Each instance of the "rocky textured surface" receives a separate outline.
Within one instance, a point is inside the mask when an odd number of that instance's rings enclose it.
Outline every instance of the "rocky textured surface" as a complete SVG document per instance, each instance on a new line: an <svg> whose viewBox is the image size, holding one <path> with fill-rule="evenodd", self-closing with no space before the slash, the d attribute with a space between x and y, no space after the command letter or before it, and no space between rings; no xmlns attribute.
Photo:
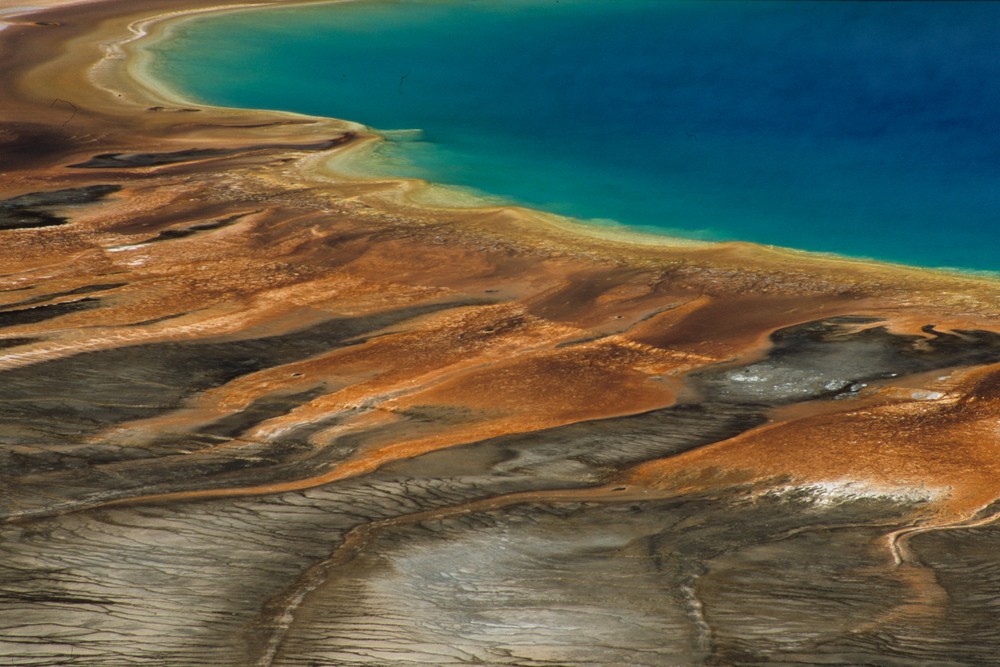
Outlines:
<svg viewBox="0 0 1000 667"><path fill-rule="evenodd" d="M687 247L589 235L569 223L514 209L430 209L407 198L420 183L350 180L324 171L323 164L377 140L356 126L328 119L191 106L161 97L130 70L136 34L157 32L169 13L228 5L222 0L73 3L15 17L0 35L0 233L0 663L23 665L737 665L776 664L964 665L992 663L1000 648L995 631L1000 461L1000 335L997 282L734 244Z"/></svg>

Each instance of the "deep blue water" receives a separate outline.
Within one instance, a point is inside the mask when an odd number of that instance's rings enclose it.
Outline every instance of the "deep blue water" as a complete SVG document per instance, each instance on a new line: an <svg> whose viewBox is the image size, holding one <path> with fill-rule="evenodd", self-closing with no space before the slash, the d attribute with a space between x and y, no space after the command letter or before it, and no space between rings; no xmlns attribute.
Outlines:
<svg viewBox="0 0 1000 667"><path fill-rule="evenodd" d="M193 97L216 104L288 110L351 119L381 130L421 129L421 141L390 141L381 170L472 188L509 200L584 219L602 219L694 238L735 239L930 266L1000 271L1000 3L675 2L666 0L401 0L229 14L187 23L173 39L156 46L156 73Z"/></svg>

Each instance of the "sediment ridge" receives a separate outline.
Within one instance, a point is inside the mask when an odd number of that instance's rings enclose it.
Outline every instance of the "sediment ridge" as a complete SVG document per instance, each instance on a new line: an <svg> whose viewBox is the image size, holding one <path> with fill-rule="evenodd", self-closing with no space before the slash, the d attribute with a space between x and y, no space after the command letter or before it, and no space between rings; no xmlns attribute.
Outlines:
<svg viewBox="0 0 1000 667"><path fill-rule="evenodd" d="M357 123L285 113L209 107L178 99L142 74L141 41L193 13L304 3L138 0L67 3L7 17L0 39L0 223L0 437L4 487L0 512L0 658L21 665L498 665L983 664L1000 651L993 627L1000 573L996 565L1000 394L1000 283L991 279L735 243L698 245L603 231L520 208L437 208L415 203L421 182L339 176L336 160L380 140Z"/></svg>

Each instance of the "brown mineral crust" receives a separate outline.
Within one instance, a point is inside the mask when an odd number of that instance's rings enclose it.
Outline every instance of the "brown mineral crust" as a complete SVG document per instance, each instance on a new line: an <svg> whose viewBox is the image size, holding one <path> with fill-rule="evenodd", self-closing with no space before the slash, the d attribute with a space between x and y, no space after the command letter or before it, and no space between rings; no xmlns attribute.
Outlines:
<svg viewBox="0 0 1000 667"><path fill-rule="evenodd" d="M625 484L677 493L700 493L742 486L760 489L846 483L854 487L847 492L904 495L910 490L931 500L936 524L967 520L989 506L1000 494L1000 458L1000 436L995 425L999 405L996 393L1000 373L995 366L970 371L948 381L943 396L928 397L925 390L887 387L857 405L843 405L843 409L811 416L800 414L728 440L670 458L642 464L622 479Z"/></svg>
<svg viewBox="0 0 1000 667"><path fill-rule="evenodd" d="M72 222L60 227L2 232L7 250L1 289L23 289L29 297L111 280L123 283L96 308L3 330L4 337L40 338L0 360L6 369L96 350L154 342L243 339L296 330L335 315L361 316L420 303L464 302L462 308L402 323L359 345L252 373L191 399L186 410L112 428L105 435L200 423L278 390L294 390L322 380L332 390L256 428L258 437L350 406L375 406L389 422L393 415L430 404L476 415L459 424L442 423L411 440L364 449L322 476L267 488L301 488L372 469L390 460L494 436L672 406L685 373L708 364L760 356L774 331L793 324L843 315L880 317L892 331L917 334L930 322L942 329L993 328L998 285L991 280L820 256L747 244L673 244L635 235L602 236L577 224L514 208L455 209L420 207L407 196L421 183L348 179L321 170L320 161L355 150L376 139L345 122L289 114L183 106L134 81L127 60L105 54L140 18L235 5L230 2L141 0L122 13L121 3L101 2L61 7L30 18L60 24L48 30L22 24L7 26L0 59L5 197L102 183L124 187L100 202L60 209ZM912 471L906 481L958 485L958 454L937 460L938 443L960 439L947 450L988 462L986 426L959 402L900 402L774 424L766 430L640 469L635 479L667 479L656 470L739 470L755 480L785 475L806 481L838 474L882 484L881 465ZM90 169L67 168L103 154L172 154L190 150L189 161ZM263 492L252 484L210 494ZM907 445L900 434L920 432L922 445ZM827 433L837 432L837 443L820 448L816 443ZM804 447L801 457L784 456L793 447ZM993 405L985 401L975 414L987 414ZM142 23L141 29L156 32L159 23ZM197 230L229 218L224 227Z"/></svg>

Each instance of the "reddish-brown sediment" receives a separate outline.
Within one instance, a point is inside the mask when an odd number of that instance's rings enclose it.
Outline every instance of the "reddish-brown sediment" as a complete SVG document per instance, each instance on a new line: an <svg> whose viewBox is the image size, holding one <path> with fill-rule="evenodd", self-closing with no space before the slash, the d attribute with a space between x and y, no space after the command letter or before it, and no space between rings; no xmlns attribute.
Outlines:
<svg viewBox="0 0 1000 667"><path fill-rule="evenodd" d="M631 471L624 481L651 489L667 489L679 493L699 492L749 484L776 487L828 484L831 494L923 495L934 500L934 511L949 520L968 518L991 503L999 496L1000 434L997 429L996 370L987 369L940 381L935 389L887 387L859 405L842 404L838 410L811 415L795 410L790 418L674 458L646 463Z"/></svg>
<svg viewBox="0 0 1000 667"><path fill-rule="evenodd" d="M4 135L17 149L6 151L5 196L106 182L122 185L123 191L73 212L70 226L5 231L4 284L13 302L27 295L71 289L102 275L123 283L107 306L9 330L9 335L47 337L4 358L6 368L75 352L134 343L289 330L334 313L359 313L462 296L483 301L354 349L301 363L321 375L368 376L320 399L319 411L381 395L404 383L406 396L388 399L400 406L425 400L496 413L489 421L528 428L645 410L671 404L673 392L649 376L678 378L690 369L766 349L768 333L791 324L843 314L876 315L901 332L935 322L940 329L990 327L997 284L989 281L735 244L698 247L642 244L588 237L581 228L557 227L515 210L428 210L409 205L398 197L402 184L347 181L312 173L308 152L260 147L345 137L346 127L335 121L237 110L205 109L183 113L131 89L125 99L91 84L127 85L125 66L112 60L92 72L102 44L139 17L180 10L175 2L132 2L127 19L113 2L63 8L59 30L13 25L6 41ZM103 153L166 152L207 147L251 151L157 167L75 170L66 166ZM209 402L235 406L260 391L303 382L264 374L223 387ZM180 239L140 245L163 231L187 228L231 216L232 225ZM225 6L226 2L187 2L182 9ZM126 325L167 316L175 318L132 329ZM360 137L329 151L348 150ZM91 26L105 19L98 38Z"/></svg>
<svg viewBox="0 0 1000 667"><path fill-rule="evenodd" d="M226 6L226 2L132 3L125 17L115 3L95 3L58 10L58 29L12 24L4 42L5 197L109 182L124 189L99 202L74 209L68 226L5 230L4 287L12 303L35 294L65 292L97 280L123 283L101 307L6 330L7 336L38 339L6 354L0 365L11 368L83 352L151 342L257 336L295 329L334 315L358 315L415 304L472 299L481 301L423 318L367 343L245 376L191 399L184 410L117 427L105 436L136 440L160 429L189 427L241 408L262 395L323 382L334 389L254 429L258 437L364 403L382 412L354 417L369 424L415 406L436 405L473 415L460 423L437 425L409 440L375 445L315 479L284 483L277 488L300 488L378 466L388 460L500 435L669 406L685 373L708 364L765 352L770 332L797 323L845 314L882 317L894 331L914 333L930 322L942 329L991 328L997 285L990 281L736 244L694 247L589 237L583 228L551 223L516 209L436 210L409 205L402 193L414 184L343 179L315 172L315 152L333 154L372 139L337 121L255 111L178 107L131 83L125 63L101 57L140 17ZM795 415L742 437L637 470L634 479L662 481L707 470L756 479L790 476L802 485L831 479L955 489L940 496L957 507L988 501L991 449L984 444L991 403L966 410L971 384L952 381L947 400L900 402L888 390L865 407L812 418ZM69 169L99 154L164 153L210 148L218 153L158 166ZM251 486L211 494L256 493L272 488ZM197 226L224 219L232 221L217 229L197 232ZM144 243L160 234L180 231L189 235ZM972 456L979 474L959 475Z"/></svg>
<svg viewBox="0 0 1000 667"><path fill-rule="evenodd" d="M420 183L350 179L321 171L323 161L377 140L352 124L323 118L181 105L132 80L128 59L103 57L153 16L238 4L224 0L141 0L70 5L14 19L0 34L0 199L108 184L121 188L86 204L24 207L68 219L64 225L1 228L0 309L15 312L0 330L0 371L53 373L58 359L114 359L115 350L143 349L197 362L201 350L265 338L284 341L339 317L359 331L325 350L313 338L294 339L304 352L278 355L222 380L194 386L159 407L130 405L135 416L87 425L61 446L67 451L113 452L86 464L94 479L48 465L14 473L10 519L25 519L91 508L278 494L358 478L396 462L489 439L644 413L696 401L689 375L723 362L748 363L767 356L774 332L804 323L862 316L855 330L884 326L894 336L933 338L935 331L1000 331L996 314L1000 286L993 280L818 256L745 244L685 245L627 236L601 237L578 225L517 209L436 209L413 204L406 195ZM445 515L481 512L526 503L692 497L737 490L744 495L793 488L841 497L888 497L916 502L910 530L982 522L1000 493L1000 443L995 359L987 358L879 380L843 400L809 400L759 408L770 423L726 439L647 462L624 464L579 487L497 495L447 509L374 523L364 535ZM261 402L285 395L304 396L284 409L269 409L239 432L193 446L157 445L164 434L192 436ZM227 459L256 462L246 469L160 477L150 458L168 472ZM27 421L14 429L12 448L30 458L51 444L34 441ZM285 454L281 439L306 425L311 429ZM326 458L349 435L356 447ZM78 167L109 153L123 158ZM366 328L390 312L410 313Z"/></svg>

